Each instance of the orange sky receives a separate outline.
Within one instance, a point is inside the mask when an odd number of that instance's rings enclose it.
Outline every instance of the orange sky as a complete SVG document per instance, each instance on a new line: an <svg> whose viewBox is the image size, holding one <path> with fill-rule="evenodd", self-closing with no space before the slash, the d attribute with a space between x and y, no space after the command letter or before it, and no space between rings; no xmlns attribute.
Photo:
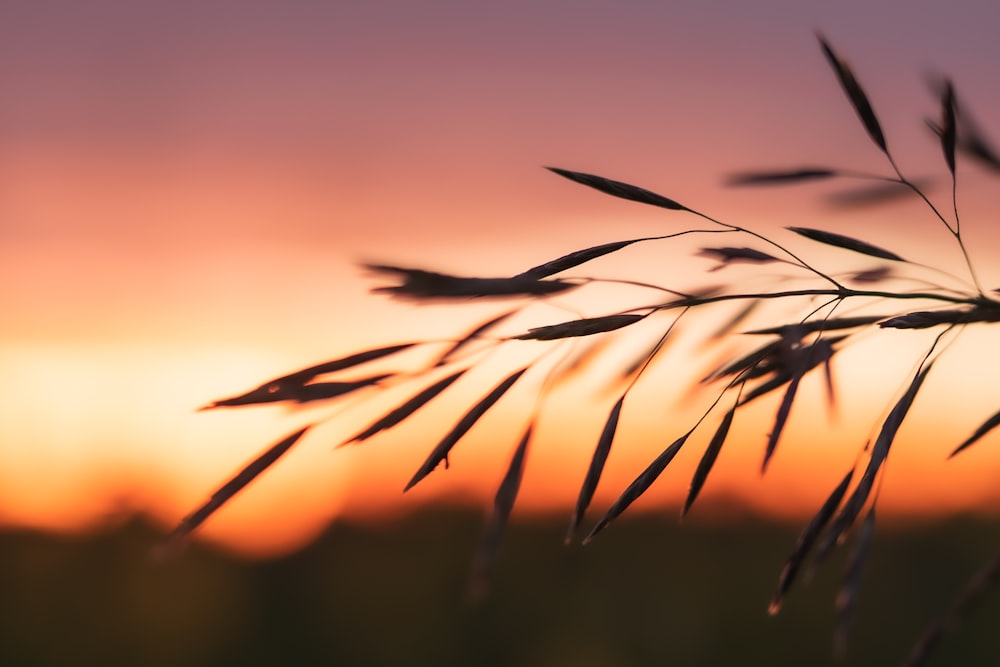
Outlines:
<svg viewBox="0 0 1000 667"><path fill-rule="evenodd" d="M542 164L589 171L643 185L725 220L772 232L785 225L827 226L924 261L960 268L946 233L915 204L846 211L823 205L832 185L756 191L723 189L723 176L739 169L823 164L884 172L885 162L869 142L814 42L819 27L853 64L886 127L890 145L909 175L941 174L939 150L922 123L937 112L922 76L947 71L989 135L1000 138L989 112L1000 107L992 69L1000 50L992 32L997 10L971 3L766 3L422 3L193 2L53 1L0 9L0 303L5 316L1 329L0 522L65 529L83 527L123 508L148 511L170 526L246 461L312 417L338 413L207 524L202 534L243 551L274 554L301 544L339 513L400 512L428 499L492 497L531 393L510 397L456 448L451 470L436 472L403 499L399 491L444 430L499 374L485 374L463 390L466 402L447 403L361 448L329 451L376 410L353 401L298 416L278 407L195 413L196 407L300 367L400 339L447 337L504 308L502 304L416 307L366 293L371 284L356 262L374 260L472 274L511 274L566 252L611 240L677 231L695 219L601 196L545 172ZM765 479L756 474L773 403L746 411L705 487L705 498L731 496L779 515L808 515L845 471L930 338L925 332L885 332L846 354L835 369L844 386L836 419L802 408ZM906 513L992 507L999 451L991 440L946 465L940 459L994 409L990 370L982 368L983 335L965 335L921 397L890 461L882 507ZM685 391L724 352L690 345L645 380L624 411L622 429L592 511L596 515L712 399ZM556 508L568 513L613 395L582 389L547 412L524 479L522 511ZM724 280L727 272L699 276L712 262L689 257L699 242L631 248L592 270L694 284ZM988 285L1000 284L990 244L996 180L965 162L961 198L972 252ZM689 445L640 507L680 502L711 428ZM856 258L809 250L843 271L862 267ZM810 384L802 400L820 405L823 394Z"/></svg>

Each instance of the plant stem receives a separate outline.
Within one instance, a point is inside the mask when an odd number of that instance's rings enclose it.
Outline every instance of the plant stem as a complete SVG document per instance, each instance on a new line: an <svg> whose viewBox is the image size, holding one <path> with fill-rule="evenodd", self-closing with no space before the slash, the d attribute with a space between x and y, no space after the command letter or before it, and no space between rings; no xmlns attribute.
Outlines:
<svg viewBox="0 0 1000 667"><path fill-rule="evenodd" d="M717 302L736 300L763 299L776 299L801 296L830 296L842 299L854 297L866 297L903 300L928 300L960 305L966 305L1000 309L1000 302L982 296L970 297L953 297L936 293L920 292L901 293L875 290L858 290L846 287L840 287L836 289L812 289L788 290L776 292L727 294L699 297L688 297L680 301L663 304L655 308L662 310L680 307L692 307Z"/></svg>
<svg viewBox="0 0 1000 667"><path fill-rule="evenodd" d="M761 234L752 230L715 219L698 211L687 209L692 213L704 219L719 225L727 229L732 231L745 233L774 247L781 251L790 257L800 266L806 269L840 289L845 289L842 285L832 277L810 265L795 254L780 244Z"/></svg>

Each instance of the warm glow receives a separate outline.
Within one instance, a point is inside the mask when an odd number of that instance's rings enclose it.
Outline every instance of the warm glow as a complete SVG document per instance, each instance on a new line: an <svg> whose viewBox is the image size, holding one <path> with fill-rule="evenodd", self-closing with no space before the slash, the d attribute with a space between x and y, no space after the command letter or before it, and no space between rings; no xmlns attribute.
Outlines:
<svg viewBox="0 0 1000 667"><path fill-rule="evenodd" d="M380 397L373 391L300 413L279 407L198 412L196 408L287 372L352 352L399 341L443 340L504 309L504 303L416 306L372 295L357 262L375 260L466 274L508 275L577 248L702 225L697 219L603 197L539 169L550 163L645 185L718 217L780 236L787 225L829 226L957 273L964 271L950 238L917 202L843 212L823 205L825 195L843 188L729 190L717 185L722 175L745 168L827 164L887 173L814 46L812 30L821 24L863 75L908 173L939 174L931 195L949 210L938 148L920 123L935 110L919 79L929 61L953 72L983 121L1000 105L992 71L996 39L911 35L911 42L872 41L851 22L805 10L749 30L739 14L726 18L695 8L667 17L651 3L636 15L593 8L578 15L546 10L510 24L469 8L440 23L404 6L390 26L375 12L333 7L229 17L217 22L186 16L196 4L180 3L177 18L96 20L91 31L40 32L46 19L28 6L12 11L20 38L0 39L0 60L19 64L4 77L3 158L0 162L0 369L0 522L76 531L122 511L144 511L170 527L260 451L306 423L321 423L274 467L205 524L199 535L245 553L277 555L305 544L339 514L382 515L445 499L491 502L541 379L532 374L455 448L450 463L403 497L401 489L442 434L508 367L493 366L462 380L445 400L361 447L333 448L410 389ZM911 374L934 332L889 331L868 338L835 362L840 402L828 415L819 378L808 380L772 467L762 479L758 471L777 396L741 414L702 495L707 517L714 498L780 517L808 517L850 467ZM996 476L1000 455L995 436L948 463L946 454L995 409L995 342L982 330L965 332L927 383L890 456L879 501L885 515L997 510ZM699 378L735 347L699 347L696 337L710 328L693 320L624 407L622 426L590 513L595 516L715 398L710 389L693 390ZM596 366L553 397L533 443L517 512L569 511L615 393L597 389L616 371ZM695 257L701 238L636 247L576 271L576 275L620 275L683 287L752 279L753 271L705 273L713 262ZM988 289L998 284L995 176L961 163L961 208L974 258ZM678 506L715 422L709 421L635 509ZM866 261L799 242L817 262L840 272L868 268ZM616 308L618 291L594 288L577 304L593 316ZM568 319L565 311L538 306L518 322L527 327ZM654 25L677 26L666 39Z"/></svg>

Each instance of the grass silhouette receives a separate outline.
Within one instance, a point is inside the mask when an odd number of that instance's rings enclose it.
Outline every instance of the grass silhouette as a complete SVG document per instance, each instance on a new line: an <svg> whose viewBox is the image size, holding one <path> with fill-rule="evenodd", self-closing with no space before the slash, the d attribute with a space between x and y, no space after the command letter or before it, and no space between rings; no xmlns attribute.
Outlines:
<svg viewBox="0 0 1000 667"><path fill-rule="evenodd" d="M421 302L490 298L516 301L515 307L444 343L445 349L417 371L372 372L360 378L346 376L375 362L387 363L416 348L443 345L441 341L411 342L358 352L273 379L241 395L215 401L205 408L245 406L285 401L300 404L403 385L413 388L408 398L342 444L356 444L406 421L501 347L528 346L543 350L504 376L461 415L405 486L407 491L448 461L450 451L477 422L505 396L534 378L538 387L534 411L526 417L475 560L473 587L481 591L486 584L509 515L516 500L537 420L552 389L573 376L568 370L602 349L574 354L572 344L577 338L610 336L627 327L646 327L655 332L655 341L628 370L596 444L570 520L567 542L577 538L614 443L622 411L639 378L659 359L676 326L719 304L734 304L741 309L717 335L760 341L750 352L708 372L704 383L716 391L709 407L645 468L596 522L582 540L589 543L650 487L697 431L713 429L693 476L681 514L689 512L707 483L736 418L747 404L768 394L780 395L761 461L764 472L775 455L804 377L825 372L832 392L831 359L863 334L888 329L937 329L937 335L916 361L914 371L875 436L801 533L780 574L769 611L776 613L801 572L825 560L834 549L855 535L837 601L836 643L842 650L857 600L863 566L876 529L876 508L884 469L899 430L936 362L967 325L1000 321L1000 298L983 287L967 251L958 205L956 156L963 155L1000 170L1000 159L957 99L950 81L936 83L939 109L928 125L939 143L951 184L951 210L943 212L927 197L922 180L907 178L897 163L872 104L853 71L821 35L819 45L864 130L888 164L888 174L873 174L818 165L740 173L729 179L732 186L774 186L835 179L860 180L874 187L863 195L865 202L907 194L920 200L935 223L945 227L964 258L964 276L941 280L941 271L906 259L895 251L830 230L794 226L786 229L803 244L802 250L741 225L726 222L646 188L589 173L549 166L553 174L610 196L662 209L670 216L693 216L701 227L658 236L619 240L574 251L509 276L456 276L402 265L370 264L366 268L388 282L374 291ZM740 239L731 245L705 245L699 254L719 262L712 272L737 264L776 265L789 272L781 281L806 281L803 287L743 290L730 286L684 291L654 283L575 275L572 270L637 244L666 243L683 236L717 238ZM507 334L502 330L532 304L547 303L595 284L620 284L653 296L637 305L589 317L578 316ZM307 433L310 423L268 448L180 523L167 542L168 549L180 543L209 516L276 461ZM947 626L965 613L998 576L1000 557L992 558L952 607L917 643L907 665L921 664ZM742 333L736 330L752 310L769 302L795 303L799 318ZM870 268L842 276L806 259L810 246L865 257ZM953 456L978 442L1000 423L1000 411L989 417L953 449Z"/></svg>

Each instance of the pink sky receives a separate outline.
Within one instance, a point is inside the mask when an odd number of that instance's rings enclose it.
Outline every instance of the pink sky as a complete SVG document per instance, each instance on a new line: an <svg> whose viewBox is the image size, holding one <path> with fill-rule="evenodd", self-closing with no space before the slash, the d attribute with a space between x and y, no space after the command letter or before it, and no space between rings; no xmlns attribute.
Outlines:
<svg viewBox="0 0 1000 667"><path fill-rule="evenodd" d="M540 169L544 164L589 171L643 185L718 217L766 231L785 225L829 226L928 261L956 265L947 237L915 208L833 211L823 204L824 187L758 191L723 189L723 176L738 169L818 164L885 171L816 45L819 28L855 66L907 174L940 173L939 149L922 123L937 112L924 75L947 72L988 133L1000 139L991 111L1000 107L993 65L1000 57L994 31L1000 10L986 3L891 3L407 2L75 2L51 0L0 9L0 290L0 363L8 380L0 389L0 521L66 529L92 523L123 505L174 522L256 452L294 429L302 420L277 408L196 414L196 407L299 367L402 338L448 336L493 312L488 306L420 309L372 295L357 262L372 259L463 273L510 274L574 249L619 239L678 230L693 221L589 192ZM311 438L207 525L205 534L242 549L267 553L300 544L340 511L398 511L427 497L491 496L512 443L482 433L465 445L469 456L403 500L397 493L462 405L365 448L329 453L339 431ZM843 369L873 391L842 405L839 422L823 426L823 457L788 442L786 456L763 481L756 476L757 444L724 460L705 493L737 493L772 511L808 515L845 468L916 357L902 354L887 377L869 381L864 360ZM523 493L528 506L569 508L607 406L597 402L576 446L536 446ZM991 491L971 476L960 499L940 466L948 441L898 456L887 486L918 478L945 509L989 505ZM974 257L991 278L990 220L996 181L965 163L961 193ZM637 431L610 464L601 502L608 502L664 444ZM989 381L970 354L969 362L981 398L961 403L972 416L956 424L931 412L924 427L957 438L995 409ZM658 486L660 503L683 497L694 453ZM659 249L607 264L663 275ZM973 475L1000 460L985 458L948 463L955 475ZM901 489L897 508L933 506L927 494L904 501ZM764 417L758 428L746 426L751 441L769 428Z"/></svg>

